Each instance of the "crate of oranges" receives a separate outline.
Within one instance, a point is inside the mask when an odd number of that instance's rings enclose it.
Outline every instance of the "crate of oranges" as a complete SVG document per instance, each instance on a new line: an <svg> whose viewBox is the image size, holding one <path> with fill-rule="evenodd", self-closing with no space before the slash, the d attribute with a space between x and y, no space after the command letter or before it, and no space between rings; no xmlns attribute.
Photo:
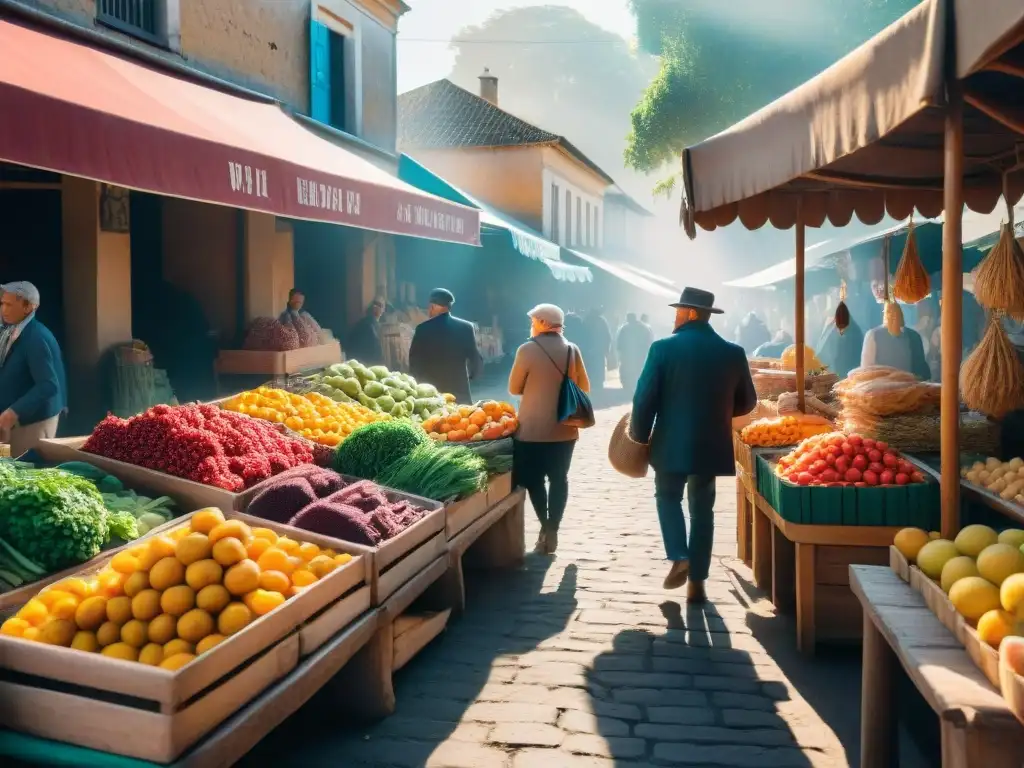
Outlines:
<svg viewBox="0 0 1024 768"><path fill-rule="evenodd" d="M274 388L261 387L254 390L243 392L220 402L221 408L263 420L284 425L294 432L311 441L330 447L336 447L356 429L363 425L390 418L392 416L376 412L358 403L338 402L320 393L312 392L301 395Z"/></svg>
<svg viewBox="0 0 1024 768"><path fill-rule="evenodd" d="M475 406L463 405L449 407L442 413L425 420L422 425L432 439L443 442L463 443L496 440L511 436L518 427L518 421L514 407L506 402L487 401Z"/></svg>
<svg viewBox="0 0 1024 768"><path fill-rule="evenodd" d="M312 533L291 539L281 526L260 520L262 527L252 527L235 515L209 507L186 516L177 526L148 535L82 573L49 586L5 618L0 628L0 667L39 679L31 694L32 706L20 705L23 684L0 681L0 719L15 730L148 760L168 763L264 689L287 674L316 647L303 642L303 630L326 618L343 628L345 611L352 622L370 608L370 561L358 547L354 555ZM73 716L83 706L88 707L87 728ZM322 626L310 636L325 637Z"/></svg>

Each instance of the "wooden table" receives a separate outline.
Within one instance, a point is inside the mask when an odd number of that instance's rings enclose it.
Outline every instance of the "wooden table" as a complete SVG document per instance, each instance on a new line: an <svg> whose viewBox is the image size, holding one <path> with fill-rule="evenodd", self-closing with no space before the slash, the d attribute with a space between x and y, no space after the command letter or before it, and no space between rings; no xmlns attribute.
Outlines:
<svg viewBox="0 0 1024 768"><path fill-rule="evenodd" d="M888 568L854 565L850 566L850 586L863 608L863 645L861 745L861 768L896 768L897 713L894 709L894 678L898 661L940 720L941 732L942 768L1020 768L1024 763L1024 728L967 654L959 640L948 631L925 605L923 597Z"/></svg>
<svg viewBox="0 0 1024 768"><path fill-rule="evenodd" d="M849 566L853 564L884 565L889 563L889 547L900 528L892 527L795 524L783 519L755 489L751 526L751 567L756 585L771 593L773 603L781 613L796 613L798 650L809 655L813 654L818 640L840 642L859 641L862 629L859 605L849 589Z"/></svg>

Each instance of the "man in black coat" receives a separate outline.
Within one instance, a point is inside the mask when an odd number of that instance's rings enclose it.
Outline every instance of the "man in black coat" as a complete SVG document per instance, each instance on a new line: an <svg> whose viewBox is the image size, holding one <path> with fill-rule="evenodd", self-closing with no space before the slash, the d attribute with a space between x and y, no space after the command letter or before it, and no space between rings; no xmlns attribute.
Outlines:
<svg viewBox="0 0 1024 768"><path fill-rule="evenodd" d="M714 538L714 506L716 495L716 477L736 475L732 438L732 418L749 413L756 406L757 398L743 348L723 340L709 324L710 316L722 312L714 306L714 294L687 286L676 304L676 328L672 336L656 341L651 347L634 396L630 429L633 440L650 444L650 465L655 471L656 505L667 559L673 562L663 587L676 590L689 580L688 601L699 602L705 600L704 582L708 577ZM682 507L685 489L690 515L689 537Z"/></svg>
<svg viewBox="0 0 1024 768"><path fill-rule="evenodd" d="M416 327L409 354L410 373L421 383L433 384L440 392L453 394L459 404L473 403L469 381L482 374L483 360L477 346L474 328L471 323L451 316L451 308L455 301L453 294L445 289L436 289L430 293L428 311L430 318Z"/></svg>

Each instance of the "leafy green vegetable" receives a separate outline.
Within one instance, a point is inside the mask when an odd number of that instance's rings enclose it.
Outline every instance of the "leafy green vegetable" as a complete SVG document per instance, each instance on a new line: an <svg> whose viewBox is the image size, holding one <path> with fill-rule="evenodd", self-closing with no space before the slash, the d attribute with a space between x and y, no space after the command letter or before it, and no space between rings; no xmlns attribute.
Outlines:
<svg viewBox="0 0 1024 768"><path fill-rule="evenodd" d="M120 480L105 471L86 462L75 461L59 464L56 468L79 476L91 481L102 494L114 494L124 491L124 485Z"/></svg>
<svg viewBox="0 0 1024 768"><path fill-rule="evenodd" d="M53 571L81 563L97 555L109 537L108 514L100 494L92 483L84 479L59 470L40 470L32 473L19 474L0 485L0 536L13 547L46 570Z"/></svg>
<svg viewBox="0 0 1024 768"><path fill-rule="evenodd" d="M468 496L486 487L487 475L485 460L466 448L459 446L440 446L430 441L420 445L405 457L395 460L374 479L381 485L437 501L447 501Z"/></svg>
<svg viewBox="0 0 1024 768"><path fill-rule="evenodd" d="M382 421L363 426L353 431L349 437L339 445L335 453L334 468L341 474L373 480L394 461L410 455L417 447L428 443L429 439L423 429L407 422L397 421Z"/></svg>
<svg viewBox="0 0 1024 768"><path fill-rule="evenodd" d="M110 537L120 539L125 542L132 541L139 537L139 533L136 519L132 512L127 510L113 510L107 509L107 521Z"/></svg>

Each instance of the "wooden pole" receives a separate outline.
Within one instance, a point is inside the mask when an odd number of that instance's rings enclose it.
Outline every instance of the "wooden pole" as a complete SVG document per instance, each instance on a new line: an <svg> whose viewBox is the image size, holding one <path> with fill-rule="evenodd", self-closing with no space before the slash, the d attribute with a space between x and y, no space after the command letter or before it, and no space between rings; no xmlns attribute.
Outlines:
<svg viewBox="0 0 1024 768"><path fill-rule="evenodd" d="M949 103L945 118L944 185L944 208L941 323L941 535L952 541L959 529L960 483L959 437L960 423L959 371L962 357L962 220L964 200L963 185L963 101L960 83L951 77L948 84Z"/></svg>
<svg viewBox="0 0 1024 768"><path fill-rule="evenodd" d="M805 253L805 227L800 206L798 206L795 230L796 235L795 258L796 263L795 282L795 334L796 356L796 383L798 398L798 407L801 412L806 412L805 401Z"/></svg>

